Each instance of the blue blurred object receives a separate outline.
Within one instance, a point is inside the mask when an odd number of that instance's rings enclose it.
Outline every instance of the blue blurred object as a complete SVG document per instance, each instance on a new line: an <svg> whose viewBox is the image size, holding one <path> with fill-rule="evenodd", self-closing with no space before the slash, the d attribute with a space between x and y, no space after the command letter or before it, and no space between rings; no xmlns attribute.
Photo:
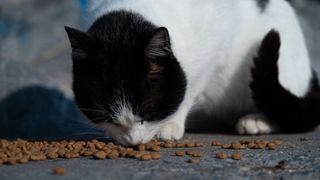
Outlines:
<svg viewBox="0 0 320 180"><path fill-rule="evenodd" d="M105 134L101 131L93 127L82 114L73 101L67 98L60 92L54 89L51 89L40 86L29 86L12 93L0 102L0 138L14 139L21 138L31 140L41 140L76 139L81 139L104 138Z"/></svg>

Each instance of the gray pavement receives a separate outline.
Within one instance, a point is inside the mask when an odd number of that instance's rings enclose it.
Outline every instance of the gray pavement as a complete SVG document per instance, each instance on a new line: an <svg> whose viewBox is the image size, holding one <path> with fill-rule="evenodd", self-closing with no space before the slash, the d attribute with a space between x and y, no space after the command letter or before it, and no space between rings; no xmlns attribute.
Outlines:
<svg viewBox="0 0 320 180"><path fill-rule="evenodd" d="M246 136L203 134L187 134L183 140L194 140L203 142L207 145L202 148L193 148L205 153L198 164L192 164L186 163L189 157L175 157L174 152L178 149L161 149L161 159L153 161L141 161L133 159L122 158L115 160L95 160L88 158L82 158L67 160L63 159L42 161L20 165L4 165L0 166L0 180L12 180L19 179L23 180L30 179L78 179L82 180L89 179L97 180L108 179L164 179L305 179L320 179L320 131L318 131L303 134L281 135ZM213 147L209 145L212 140L218 140L227 143L241 139L264 139L268 140L277 139L282 139L285 143L274 151L270 150L243 150L243 160L237 161L230 159L222 160L214 158L216 152L224 151L230 154L237 150L223 150L218 147ZM65 175L53 175L52 169L58 166L64 167L67 172ZM309 141L301 141L303 137L308 137ZM283 166L278 165L281 161L285 162Z"/></svg>

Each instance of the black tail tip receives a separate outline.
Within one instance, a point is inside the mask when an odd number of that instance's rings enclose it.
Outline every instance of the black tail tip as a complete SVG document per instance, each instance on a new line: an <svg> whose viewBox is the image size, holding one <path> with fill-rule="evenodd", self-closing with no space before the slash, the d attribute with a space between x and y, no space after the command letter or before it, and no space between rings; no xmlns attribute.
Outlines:
<svg viewBox="0 0 320 180"><path fill-rule="evenodd" d="M263 49L265 50L266 48L269 49L272 47L273 50L277 50L277 52L280 48L281 43L280 36L279 32L277 30L273 29L269 31L265 36L262 41L261 48L259 49Z"/></svg>

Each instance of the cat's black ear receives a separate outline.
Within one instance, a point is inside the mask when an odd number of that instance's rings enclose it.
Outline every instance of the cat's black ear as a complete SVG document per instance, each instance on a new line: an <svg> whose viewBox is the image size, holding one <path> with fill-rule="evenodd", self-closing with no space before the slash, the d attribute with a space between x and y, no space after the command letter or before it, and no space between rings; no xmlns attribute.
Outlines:
<svg viewBox="0 0 320 180"><path fill-rule="evenodd" d="M72 50L72 56L74 60L87 58L90 45L91 45L91 37L85 32L69 27L65 26L65 29L69 38Z"/></svg>
<svg viewBox="0 0 320 180"><path fill-rule="evenodd" d="M160 27L154 32L149 41L147 44L145 51L145 57L148 59L157 59L159 58L168 56L171 52L170 41L169 33L167 29L164 27Z"/></svg>

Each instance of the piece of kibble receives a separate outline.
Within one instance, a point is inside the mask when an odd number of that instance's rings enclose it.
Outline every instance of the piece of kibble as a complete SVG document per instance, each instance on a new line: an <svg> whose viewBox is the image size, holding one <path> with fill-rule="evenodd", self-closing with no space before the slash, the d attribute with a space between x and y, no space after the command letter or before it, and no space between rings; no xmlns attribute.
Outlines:
<svg viewBox="0 0 320 180"><path fill-rule="evenodd" d="M193 164L199 163L201 161L198 159L190 159L186 162Z"/></svg>
<svg viewBox="0 0 320 180"><path fill-rule="evenodd" d="M275 140L271 142L275 143L273 144L279 145L283 144L283 141L281 140Z"/></svg>
<svg viewBox="0 0 320 180"><path fill-rule="evenodd" d="M28 157L24 157L20 159L19 158L17 162L23 164L27 163L29 160L29 158Z"/></svg>
<svg viewBox="0 0 320 180"><path fill-rule="evenodd" d="M153 160L157 160L161 158L161 157L160 153L152 153L151 156Z"/></svg>
<svg viewBox="0 0 320 180"><path fill-rule="evenodd" d="M265 148L267 144L263 143L258 143L257 145L257 149L261 149Z"/></svg>
<svg viewBox="0 0 320 180"><path fill-rule="evenodd" d="M177 143L176 146L178 148L184 148L185 146L185 144L181 143Z"/></svg>
<svg viewBox="0 0 320 180"><path fill-rule="evenodd" d="M226 144L223 144L221 147L224 149L230 149L230 145Z"/></svg>
<svg viewBox="0 0 320 180"><path fill-rule="evenodd" d="M146 148L145 145L141 144L139 145L138 146L138 150L141 151L145 151Z"/></svg>
<svg viewBox="0 0 320 180"><path fill-rule="evenodd" d="M149 154L143 154L140 158L141 161L147 161L152 160L152 156Z"/></svg>
<svg viewBox="0 0 320 180"><path fill-rule="evenodd" d="M188 143L184 145L189 148L192 148L196 145L193 143Z"/></svg>
<svg viewBox="0 0 320 180"><path fill-rule="evenodd" d="M185 151L176 151L175 154L177 156L185 156L186 155Z"/></svg>
<svg viewBox="0 0 320 180"><path fill-rule="evenodd" d="M197 143L199 142L195 143L195 147L204 147L204 144L202 143Z"/></svg>
<svg viewBox="0 0 320 180"><path fill-rule="evenodd" d="M249 143L248 145L247 143L247 147L250 149L255 149L256 148L256 144L254 143Z"/></svg>
<svg viewBox="0 0 320 180"><path fill-rule="evenodd" d="M133 155L134 157L134 158L138 159L143 155L145 154L142 152L137 152Z"/></svg>
<svg viewBox="0 0 320 180"><path fill-rule="evenodd" d="M227 154L223 152L220 152L216 154L216 158L221 159L226 159L227 158Z"/></svg>
<svg viewBox="0 0 320 180"><path fill-rule="evenodd" d="M50 159L55 159L59 157L59 155L58 154L54 152L51 152L47 154L47 157Z"/></svg>
<svg viewBox="0 0 320 180"><path fill-rule="evenodd" d="M166 148L172 148L173 146L173 144L171 143L165 143L163 147Z"/></svg>
<svg viewBox="0 0 320 180"><path fill-rule="evenodd" d="M189 155L193 155L194 153L195 152L191 149L190 149L186 151L186 154Z"/></svg>
<svg viewBox="0 0 320 180"><path fill-rule="evenodd" d="M107 156L108 159L116 159L120 156L119 155L118 151L114 150L110 152Z"/></svg>
<svg viewBox="0 0 320 180"><path fill-rule="evenodd" d="M192 157L202 157L204 155L200 152L194 152L192 155Z"/></svg>
<svg viewBox="0 0 320 180"><path fill-rule="evenodd" d="M53 173L57 175L64 175L66 173L65 168L61 167L56 167L55 169L54 167Z"/></svg>
<svg viewBox="0 0 320 180"><path fill-rule="evenodd" d="M222 146L222 143L218 141L212 141L212 144L210 145L215 146Z"/></svg>
<svg viewBox="0 0 320 180"><path fill-rule="evenodd" d="M97 159L102 160L106 158L107 154L103 151L98 151L94 153L94 157Z"/></svg>
<svg viewBox="0 0 320 180"><path fill-rule="evenodd" d="M152 151L159 152L161 148L159 147L161 146L152 146L150 150Z"/></svg>
<svg viewBox="0 0 320 180"><path fill-rule="evenodd" d="M236 149L235 150L241 149L241 144L239 143L234 143L232 144L231 144L230 148L232 149Z"/></svg>
<svg viewBox="0 0 320 180"><path fill-rule="evenodd" d="M278 146L274 143L268 143L267 146L269 150L275 150L277 147Z"/></svg>
<svg viewBox="0 0 320 180"><path fill-rule="evenodd" d="M242 159L242 155L238 153L235 153L231 155L231 158L235 160L241 160Z"/></svg>

